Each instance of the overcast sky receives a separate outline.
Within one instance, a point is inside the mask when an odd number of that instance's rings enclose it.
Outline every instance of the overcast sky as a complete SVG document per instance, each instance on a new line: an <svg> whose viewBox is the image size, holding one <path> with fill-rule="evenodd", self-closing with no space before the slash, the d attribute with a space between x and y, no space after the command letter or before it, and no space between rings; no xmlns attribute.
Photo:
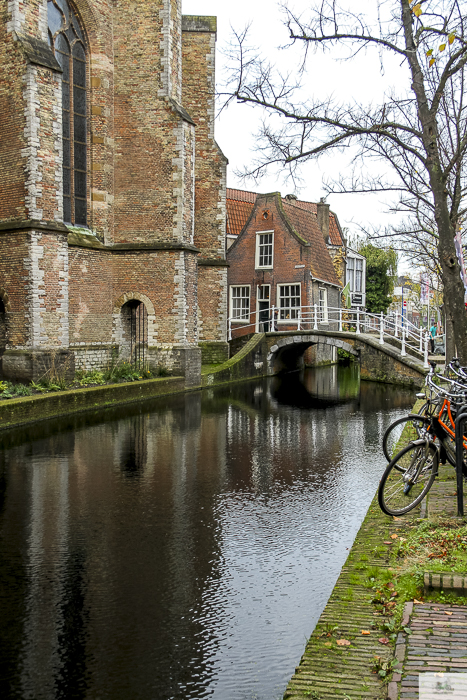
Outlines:
<svg viewBox="0 0 467 700"><path fill-rule="evenodd" d="M319 166L315 163L306 165L302 172L305 182L303 189L296 191L292 182L285 182L281 174L272 173L256 184L252 181L240 182L234 171L250 164L254 157L255 136L260 118L260 110L246 105L234 104L225 112L221 114L216 123L216 139L229 160L227 185L260 192L279 191L283 194L295 193L302 199L317 201L325 194L322 187L322 176L331 176L347 169L351 161L349 154L341 156L334 154L321 160ZM250 22L250 44L257 46L282 69L297 66L300 55L295 47L278 51L275 47L287 45L288 40L287 29L282 25L279 4L272 0L183 0L182 9L184 14L217 16L218 22L216 68L219 89L227 60L224 54L228 44L232 39L232 27L240 31ZM335 62L330 58L314 57L309 65L305 86L316 95L329 93L330 89L341 98L379 99L388 85L387 78L381 74L380 65L377 54L362 54L358 59L346 62ZM358 230L357 224L364 226L375 223L386 224L392 219L383 213L387 208L387 202L382 202L382 195L330 195L327 199L343 226L347 226L351 232ZM304 11L309 5L309 0L289 0L289 6ZM395 62L386 72L393 82L402 70ZM353 10L360 4L367 10L369 0L354 0ZM406 83L401 73L400 84Z"/></svg>

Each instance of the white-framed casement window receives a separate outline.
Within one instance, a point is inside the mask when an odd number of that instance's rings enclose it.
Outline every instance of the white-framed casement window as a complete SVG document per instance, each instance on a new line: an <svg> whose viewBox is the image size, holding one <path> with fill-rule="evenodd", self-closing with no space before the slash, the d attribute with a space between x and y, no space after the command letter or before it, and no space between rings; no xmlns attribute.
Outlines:
<svg viewBox="0 0 467 700"><path fill-rule="evenodd" d="M273 252L274 232L272 231L257 233L256 236L256 243L255 266L256 269L273 268Z"/></svg>
<svg viewBox="0 0 467 700"><path fill-rule="evenodd" d="M355 262L355 286L352 291L358 292L362 292L362 287L363 265L363 260L356 257Z"/></svg>
<svg viewBox="0 0 467 700"><path fill-rule="evenodd" d="M319 317L320 323L328 323L328 309L327 288L323 287L319 287Z"/></svg>
<svg viewBox="0 0 467 700"><path fill-rule="evenodd" d="M346 283L350 283L350 292L362 292L363 270L363 259L361 258L348 257L346 265Z"/></svg>
<svg viewBox="0 0 467 700"><path fill-rule="evenodd" d="M230 286L230 315L233 322L241 322L248 323L250 318L250 285L245 285L241 286Z"/></svg>
<svg viewBox="0 0 467 700"><path fill-rule="evenodd" d="M286 322L290 320L298 320L300 307L301 307L301 284L280 284L277 288L277 303L279 312L278 319L279 321Z"/></svg>
<svg viewBox="0 0 467 700"><path fill-rule="evenodd" d="M355 258L348 256L346 264L346 284L349 283L349 289L351 292L354 291L354 278L355 262Z"/></svg>

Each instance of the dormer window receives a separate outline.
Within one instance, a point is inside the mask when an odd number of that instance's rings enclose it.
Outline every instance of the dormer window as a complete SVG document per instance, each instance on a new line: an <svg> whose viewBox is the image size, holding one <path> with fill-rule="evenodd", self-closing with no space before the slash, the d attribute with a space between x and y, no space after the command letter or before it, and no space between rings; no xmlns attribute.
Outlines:
<svg viewBox="0 0 467 700"><path fill-rule="evenodd" d="M62 79L62 123L63 159L63 219L67 223L79 226L87 226L87 108L86 49L84 35L75 12L68 0L48 0L48 39L57 60L63 70Z"/></svg>

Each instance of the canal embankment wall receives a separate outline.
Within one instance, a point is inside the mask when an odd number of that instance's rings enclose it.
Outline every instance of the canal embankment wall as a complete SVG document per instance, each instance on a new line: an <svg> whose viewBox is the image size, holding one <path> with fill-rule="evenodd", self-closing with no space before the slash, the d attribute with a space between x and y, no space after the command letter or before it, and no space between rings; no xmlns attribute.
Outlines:
<svg viewBox="0 0 467 700"><path fill-rule="evenodd" d="M320 340L327 342L329 338L317 338L302 334L279 339L270 336L274 334L257 333L253 335L246 343L241 346L236 354L223 364L204 368L199 385L188 386L184 377L168 377L100 386L80 388L0 401L0 430L51 419L62 416L138 402L189 391L195 391L224 384L246 381L274 374L274 350L300 353L307 344ZM395 351L391 348L383 354L385 358L390 358L396 370L384 374L384 379L390 382L403 384L416 383L416 374L420 380L424 374L414 366L412 359L404 363L392 355ZM361 371L361 379L382 380L375 368L367 361L371 371ZM376 342L371 339L371 343L365 342L366 352L373 359L378 355ZM352 348L348 338L339 339L333 341L357 354L356 350ZM397 368L403 363L403 370Z"/></svg>

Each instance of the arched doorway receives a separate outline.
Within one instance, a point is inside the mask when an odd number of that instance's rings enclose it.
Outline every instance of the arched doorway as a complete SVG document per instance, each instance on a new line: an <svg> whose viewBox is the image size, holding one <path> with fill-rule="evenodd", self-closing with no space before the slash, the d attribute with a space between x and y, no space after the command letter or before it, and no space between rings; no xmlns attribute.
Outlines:
<svg viewBox="0 0 467 700"><path fill-rule="evenodd" d="M148 342L148 314L145 304L139 300L133 299L124 304L121 308L123 337L122 340L122 354L131 364L138 368L144 367L146 359L146 353Z"/></svg>

